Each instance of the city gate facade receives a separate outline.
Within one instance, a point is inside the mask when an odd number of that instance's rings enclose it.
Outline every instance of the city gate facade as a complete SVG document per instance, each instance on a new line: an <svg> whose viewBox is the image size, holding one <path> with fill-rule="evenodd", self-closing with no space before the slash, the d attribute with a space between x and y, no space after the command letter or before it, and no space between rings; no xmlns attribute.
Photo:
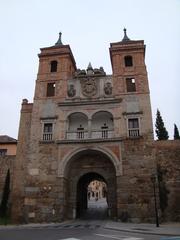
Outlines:
<svg viewBox="0 0 180 240"><path fill-rule="evenodd" d="M115 43L111 43L109 48L112 67L112 75L106 74L103 67L93 68L90 62L87 69L77 69L74 57L69 45L62 45L61 33L58 40L54 46L42 48L39 57L39 66L33 103L29 103L27 99L23 99L22 103L17 152L14 168L12 200L12 217L15 222L45 222L59 221L81 217L82 212L87 206L87 185L94 180L104 181L107 185L108 192L107 197L109 218L125 221L151 221L154 217L154 203L152 191L151 175L155 170L155 160L153 142L153 132L150 99L147 73L145 63L145 46L143 40L129 40L125 28L123 40Z"/></svg>

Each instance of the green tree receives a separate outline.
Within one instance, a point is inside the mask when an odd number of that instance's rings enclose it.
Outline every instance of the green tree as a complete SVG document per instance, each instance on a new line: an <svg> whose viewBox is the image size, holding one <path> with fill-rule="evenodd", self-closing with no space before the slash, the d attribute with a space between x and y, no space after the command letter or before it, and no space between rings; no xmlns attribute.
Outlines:
<svg viewBox="0 0 180 240"><path fill-rule="evenodd" d="M180 139L179 131L175 123L174 125L174 140Z"/></svg>
<svg viewBox="0 0 180 240"><path fill-rule="evenodd" d="M156 130L155 130L158 140L167 140L169 138L168 133L164 125L164 123L159 110L157 108L156 118L156 122L155 124Z"/></svg>
<svg viewBox="0 0 180 240"><path fill-rule="evenodd" d="M3 192L1 203L0 208L0 217L6 217L7 215L8 206L8 202L10 190L10 173L9 169L8 169L5 181Z"/></svg>

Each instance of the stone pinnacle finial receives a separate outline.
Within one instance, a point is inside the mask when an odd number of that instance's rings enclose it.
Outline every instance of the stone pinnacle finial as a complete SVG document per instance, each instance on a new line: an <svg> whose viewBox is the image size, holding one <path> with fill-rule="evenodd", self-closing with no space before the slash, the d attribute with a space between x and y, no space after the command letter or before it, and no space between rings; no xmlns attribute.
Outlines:
<svg viewBox="0 0 180 240"><path fill-rule="evenodd" d="M90 61L87 68L87 70L92 70L93 69Z"/></svg>
<svg viewBox="0 0 180 240"><path fill-rule="evenodd" d="M61 38L62 34L63 33L59 32L59 36L58 40L55 44L55 46L57 46L60 45L58 46L63 45Z"/></svg>
<svg viewBox="0 0 180 240"><path fill-rule="evenodd" d="M123 41L130 41L130 40L127 35L126 32L126 28L123 29L124 33L124 36L122 40Z"/></svg>
<svg viewBox="0 0 180 240"><path fill-rule="evenodd" d="M94 72L91 64L90 61L87 68L87 75L91 75L95 73Z"/></svg>

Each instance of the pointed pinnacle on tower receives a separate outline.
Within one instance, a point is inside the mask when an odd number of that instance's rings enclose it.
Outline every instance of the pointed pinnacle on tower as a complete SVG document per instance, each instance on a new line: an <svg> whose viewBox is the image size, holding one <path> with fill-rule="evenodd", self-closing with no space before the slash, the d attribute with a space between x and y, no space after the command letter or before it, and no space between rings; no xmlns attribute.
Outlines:
<svg viewBox="0 0 180 240"><path fill-rule="evenodd" d="M126 32L126 28L123 29L124 33L124 36L122 40L123 41L130 41L130 40L127 35Z"/></svg>
<svg viewBox="0 0 180 240"><path fill-rule="evenodd" d="M87 70L92 70L93 69L90 61L87 68Z"/></svg>
<svg viewBox="0 0 180 240"><path fill-rule="evenodd" d="M55 44L55 46L58 46L63 45L61 38L62 34L63 33L59 32L59 36L58 40Z"/></svg>

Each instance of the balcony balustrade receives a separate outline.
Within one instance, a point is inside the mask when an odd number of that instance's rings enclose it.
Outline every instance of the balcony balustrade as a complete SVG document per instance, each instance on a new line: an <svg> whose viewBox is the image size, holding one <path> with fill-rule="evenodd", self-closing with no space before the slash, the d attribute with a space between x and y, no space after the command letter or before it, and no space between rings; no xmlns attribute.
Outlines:
<svg viewBox="0 0 180 240"><path fill-rule="evenodd" d="M101 130L93 130L89 132L87 130L81 131L67 131L66 134L66 139L69 140L81 140L86 139L84 140L91 139L110 139L115 137L114 134L114 130L110 130L105 129ZM129 138L137 138L140 136L140 132L139 129L134 129L128 129ZM53 134L51 133L43 133L43 141L48 142L53 140Z"/></svg>
<svg viewBox="0 0 180 240"><path fill-rule="evenodd" d="M113 138L114 136L114 131L112 130L103 130L99 131L97 130L93 130L92 133L91 138L95 139L99 138L97 139L103 138L104 139L109 138Z"/></svg>
<svg viewBox="0 0 180 240"><path fill-rule="evenodd" d="M140 136L140 133L138 128L136 129L135 128L127 130L129 131L129 137L131 138L135 138Z"/></svg>
<svg viewBox="0 0 180 240"><path fill-rule="evenodd" d="M43 141L52 141L52 138L53 134L51 133L43 133Z"/></svg>
<svg viewBox="0 0 180 240"><path fill-rule="evenodd" d="M67 131L66 134L66 138L70 140L86 139L88 138L88 131Z"/></svg>
<svg viewBox="0 0 180 240"><path fill-rule="evenodd" d="M113 138L114 134L114 131L112 130L100 130L102 131L96 130L92 130L91 132L85 131L67 131L66 134L66 138L70 140L74 140L87 139L104 139Z"/></svg>

